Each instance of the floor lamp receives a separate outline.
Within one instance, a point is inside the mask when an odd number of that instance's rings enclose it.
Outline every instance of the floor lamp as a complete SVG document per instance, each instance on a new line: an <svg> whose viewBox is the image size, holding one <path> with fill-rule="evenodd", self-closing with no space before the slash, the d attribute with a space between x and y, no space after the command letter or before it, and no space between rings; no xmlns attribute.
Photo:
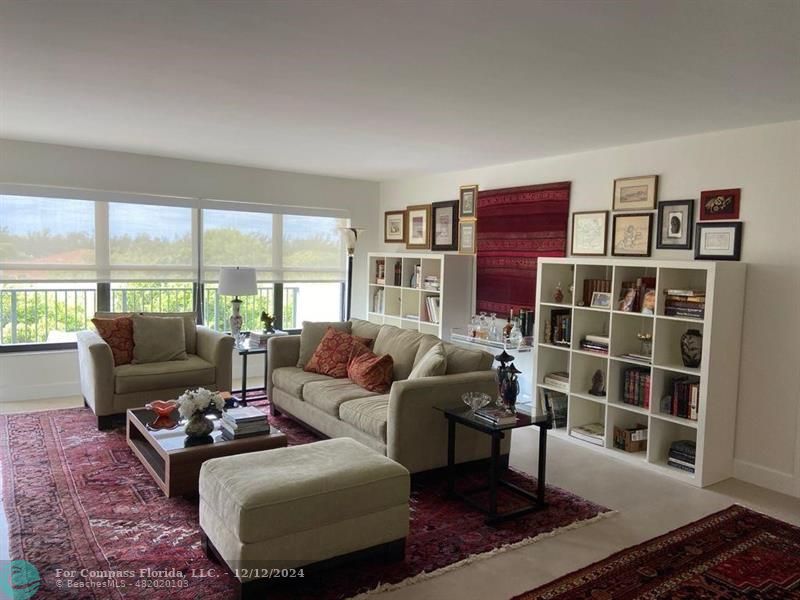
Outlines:
<svg viewBox="0 0 800 600"><path fill-rule="evenodd" d="M351 307L354 257L359 234L366 230L362 228L343 227L339 228L342 233L345 240L347 251L347 275L345 297L345 320L349 320L351 315Z"/></svg>

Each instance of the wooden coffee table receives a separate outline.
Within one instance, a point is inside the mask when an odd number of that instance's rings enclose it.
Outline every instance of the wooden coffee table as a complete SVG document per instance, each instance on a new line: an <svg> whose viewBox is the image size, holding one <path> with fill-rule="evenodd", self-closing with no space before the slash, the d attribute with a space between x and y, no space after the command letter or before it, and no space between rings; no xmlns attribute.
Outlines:
<svg viewBox="0 0 800 600"><path fill-rule="evenodd" d="M187 446L183 425L179 425L173 429L149 430L147 425L155 420L156 416L150 409L141 408L128 410L126 417L127 441L129 446L162 490L167 497L197 494L200 469L204 461L214 458L283 447L287 446L287 437L280 431L272 426L270 433L229 441L222 439L219 420L215 422L215 428L212 433L213 443L191 446Z"/></svg>

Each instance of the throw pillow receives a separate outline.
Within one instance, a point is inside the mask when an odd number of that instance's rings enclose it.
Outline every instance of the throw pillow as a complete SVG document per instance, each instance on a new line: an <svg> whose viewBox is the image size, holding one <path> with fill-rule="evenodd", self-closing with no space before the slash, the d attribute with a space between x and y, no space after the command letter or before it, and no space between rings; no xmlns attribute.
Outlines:
<svg viewBox="0 0 800 600"><path fill-rule="evenodd" d="M426 377L445 375L447 370L447 360L445 348L443 343L439 342L428 350L428 351L414 366L408 378L409 379L416 379Z"/></svg>
<svg viewBox="0 0 800 600"><path fill-rule="evenodd" d="M347 375L352 382L369 391L383 394L389 392L393 378L393 360L390 354L379 356L371 352L367 351L356 355L347 366Z"/></svg>
<svg viewBox="0 0 800 600"><path fill-rule="evenodd" d="M94 317L91 321L95 326L100 337L110 346L114 360L115 366L123 365L131 363L133 359L134 339L133 334L133 321L131 317L108 318L110 319Z"/></svg>
<svg viewBox="0 0 800 600"><path fill-rule="evenodd" d="M303 321L301 334L299 356L297 366L299 368L305 368L325 335L329 327L345 332L349 334L351 331L351 324L349 321L345 322L313 322Z"/></svg>
<svg viewBox="0 0 800 600"><path fill-rule="evenodd" d="M134 339L133 364L161 362L187 359L183 317L158 317L133 314L133 335Z"/></svg>
<svg viewBox="0 0 800 600"><path fill-rule="evenodd" d="M336 378L347 378L347 367L350 360L354 345L358 343L366 346L367 340L333 328L329 327L304 369L304 371L318 373Z"/></svg>

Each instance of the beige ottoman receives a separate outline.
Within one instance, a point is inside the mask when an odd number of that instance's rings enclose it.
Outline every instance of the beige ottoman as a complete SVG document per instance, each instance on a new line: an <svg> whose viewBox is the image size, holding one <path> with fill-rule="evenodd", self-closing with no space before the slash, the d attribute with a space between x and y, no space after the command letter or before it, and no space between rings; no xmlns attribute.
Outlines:
<svg viewBox="0 0 800 600"><path fill-rule="evenodd" d="M388 561L402 559L409 526L410 475L405 467L349 438L338 438L305 445L256 452L209 460L202 465L199 481L200 509L199 518L206 550L210 557L223 561L241 582L241 597L254 596L268 583L288 579L302 567L304 579L320 570L348 560L382 553Z"/></svg>

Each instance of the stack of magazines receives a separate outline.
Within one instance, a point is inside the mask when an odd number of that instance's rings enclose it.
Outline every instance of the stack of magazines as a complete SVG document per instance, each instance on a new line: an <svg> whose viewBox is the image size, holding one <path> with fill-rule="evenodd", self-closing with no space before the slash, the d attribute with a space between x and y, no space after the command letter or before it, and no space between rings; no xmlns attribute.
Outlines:
<svg viewBox="0 0 800 600"><path fill-rule="evenodd" d="M509 412L502 408L492 407L484 407L475 411L475 415L495 425L507 425L516 423L517 419L516 414L512 412Z"/></svg>
<svg viewBox="0 0 800 600"><path fill-rule="evenodd" d="M231 440L269 433L270 429L269 423L266 415L256 407L241 407L229 409L223 413L221 421L222 438L226 440Z"/></svg>

